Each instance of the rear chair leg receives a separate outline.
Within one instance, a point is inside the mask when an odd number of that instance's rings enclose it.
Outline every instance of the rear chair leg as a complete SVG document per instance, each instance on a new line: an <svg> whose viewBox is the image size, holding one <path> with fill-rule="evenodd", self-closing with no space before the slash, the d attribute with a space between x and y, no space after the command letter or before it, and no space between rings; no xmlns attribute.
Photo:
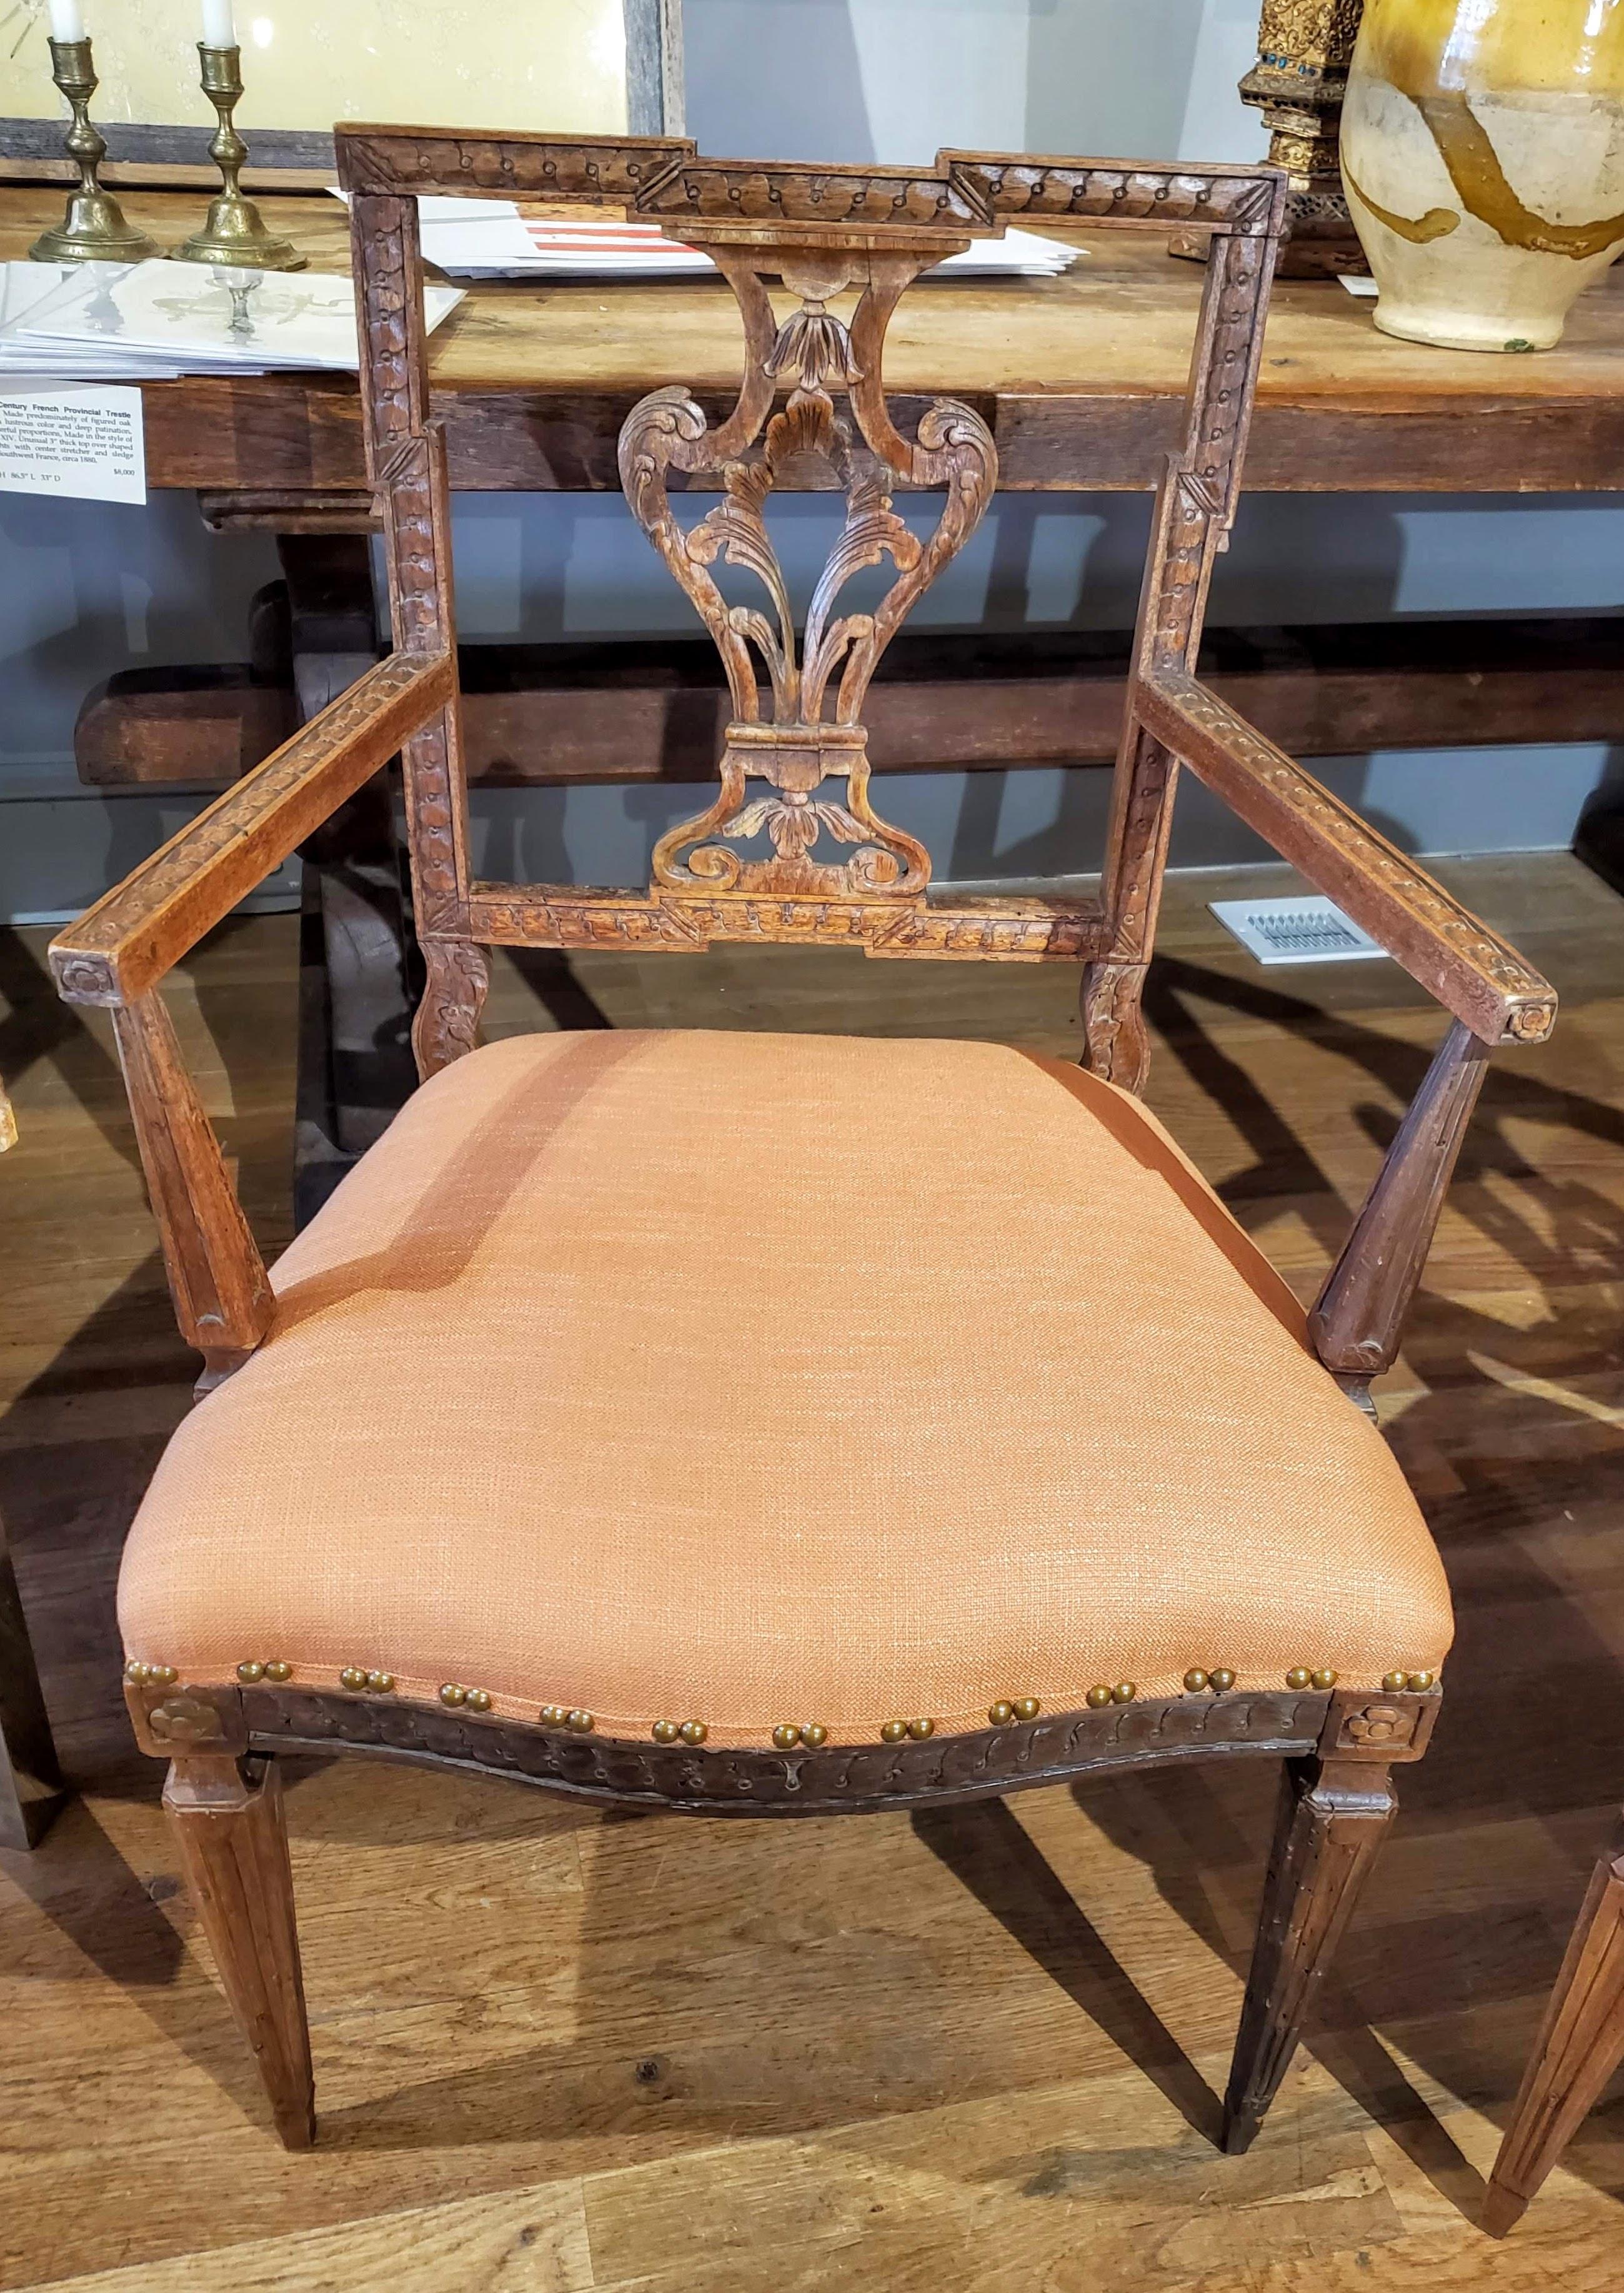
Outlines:
<svg viewBox="0 0 1624 2293"><path fill-rule="evenodd" d="M1396 1811L1396 1800L1385 1763L1316 1757L1286 1762L1278 1825L1224 2110L1222 2148L1232 2155L1247 2150L1281 2082L1368 1868Z"/></svg>
<svg viewBox="0 0 1624 2293"><path fill-rule="evenodd" d="M1491 2235L1503 2236L1515 2224L1624 2056L1624 1854L1598 1863L1553 1991L1490 2181L1482 2225Z"/></svg>
<svg viewBox="0 0 1624 2293"><path fill-rule="evenodd" d="M280 1783L273 1762L194 1754L173 1761L164 1796L189 1885L236 2021L256 2056L280 2137L290 2151L309 2148L314 2138L313 2081Z"/></svg>

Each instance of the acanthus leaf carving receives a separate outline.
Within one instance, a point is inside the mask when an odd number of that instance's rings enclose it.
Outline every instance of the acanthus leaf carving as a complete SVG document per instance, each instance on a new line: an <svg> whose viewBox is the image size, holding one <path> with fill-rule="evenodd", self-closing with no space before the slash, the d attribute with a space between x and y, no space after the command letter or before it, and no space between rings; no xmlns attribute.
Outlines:
<svg viewBox="0 0 1624 2293"><path fill-rule="evenodd" d="M424 941L422 944L427 976L424 995L414 1020L411 1038L420 1079L425 1080L477 1047L479 1021L489 987L489 962L483 948L470 940Z"/></svg>
<svg viewBox="0 0 1624 2293"><path fill-rule="evenodd" d="M824 301L856 267L851 257L814 259L803 251L718 249L744 313L748 364L735 413L714 433L687 389L670 385L648 394L629 416L619 442L622 487L637 520L710 629L727 671L734 710L711 804L659 839L653 866L654 887L759 893L803 898L882 896L922 901L930 870L924 847L873 812L862 710L878 660L912 605L974 530L996 484L996 453L985 423L969 409L944 401L928 407L911 442L893 429L878 377L878 353L889 309L927 256L872 263L849 328ZM800 643L787 581L766 521L767 504L782 476L809 456L822 462L846 497L846 520L814 590ZM686 530L670 506L670 473L721 476L724 498ZM893 507L896 476L946 489L936 528L922 539ZM889 561L896 576L873 610L837 615L838 598L856 574ZM765 590L768 609L727 601L712 571L719 563L751 574ZM777 324L763 278L776 269L792 281L802 307ZM785 405L767 420L775 382L794 380ZM772 855L759 858L736 847L764 838ZM832 386L844 388L852 418L836 414ZM771 693L771 715L764 717L758 659ZM751 797L750 781L767 780L774 793ZM829 778L845 781L843 792L819 793ZM822 858L824 843L847 856Z"/></svg>

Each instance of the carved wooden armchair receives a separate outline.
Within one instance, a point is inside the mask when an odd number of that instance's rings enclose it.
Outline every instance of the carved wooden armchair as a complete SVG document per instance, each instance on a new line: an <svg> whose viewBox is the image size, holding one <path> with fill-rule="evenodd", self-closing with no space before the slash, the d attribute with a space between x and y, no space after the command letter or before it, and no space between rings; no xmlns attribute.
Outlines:
<svg viewBox="0 0 1624 2293"><path fill-rule="evenodd" d="M1278 174L942 153L932 169L838 171L704 161L683 141L581 142L341 127L361 298L368 452L387 534L395 652L57 941L61 993L111 1007L181 1325L205 1357L204 1400L171 1443L132 1535L120 1591L128 1700L142 1747L172 1763L166 1795L202 1919L288 2143L312 2138L313 2094L276 1755L351 1750L510 1777L580 1798L702 1814L824 1815L954 1800L1199 1754L1284 1761L1284 1805L1227 2102L1227 2146L1245 2148L1279 2084L1355 1888L1393 1810L1389 1768L1424 1751L1452 1625L1441 1567L1413 1500L1360 1400L1390 1361L1490 1047L1548 1032L1555 997L1511 951L1201 685L1193 672L1210 568L1234 513L1285 186ZM480 882L467 865L443 434L430 415L413 193L469 190L619 204L713 254L744 315L743 384L719 421L672 385L635 407L620 442L627 504L707 622L724 657L735 705L713 802L658 845L646 892ZM976 411L940 401L897 427L881 381L887 320L920 271L1014 217L1206 228L1214 236L1182 435L1157 495L1102 898L932 896L928 854L873 807L861 714L874 662L910 606L973 529L997 482L995 440ZM1454 1022L1340 1261L1308 1317L1136 1097L1146 1059L1141 1011L1178 763L1190 765L1433 990ZM269 1276L257 1256L156 991L176 959L394 751L402 752L427 987L415 1035L425 1086ZM717 941L816 943L873 955L1081 963L1087 1067L979 1043L702 1033L552 1034L475 1048L491 944L692 952ZM848 515L800 636L763 515L771 489L813 462L846 490ZM904 487L946 497L928 539L894 506ZM839 610L849 578L883 566L890 584L867 611Z"/></svg>

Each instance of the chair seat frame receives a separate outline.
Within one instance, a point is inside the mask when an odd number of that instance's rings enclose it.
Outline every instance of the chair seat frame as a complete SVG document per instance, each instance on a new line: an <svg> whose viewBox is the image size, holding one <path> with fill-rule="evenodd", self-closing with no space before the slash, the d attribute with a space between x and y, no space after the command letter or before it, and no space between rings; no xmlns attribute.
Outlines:
<svg viewBox="0 0 1624 2293"><path fill-rule="evenodd" d="M1135 1091L1148 1064L1141 996L1150 958L1178 770L1185 764L1369 932L1442 1004L1453 1022L1309 1320L1320 1359L1356 1401L1392 1361L1491 1047L1545 1037L1556 999L1515 952L1199 683L1194 671L1212 567L1234 518L1287 187L1278 172L942 152L932 169L834 169L706 160L678 139L569 140L359 126L337 131L359 288L367 449L387 548L394 652L57 939L52 966L65 998L110 1008L179 1321L213 1384L239 1369L272 1330L272 1292L158 990L170 967L393 755L401 753L426 989L413 1039L425 1076L475 1047L491 944L688 952L719 940L849 945L873 956L1081 961L1087 1064ZM628 505L712 631L728 673L735 710L710 806L660 842L646 893L483 883L469 870L443 436L432 410L415 196L488 192L621 206L710 254L738 296L745 338L739 399L717 424L683 387L656 389L628 417L620 457ZM1016 218L1206 231L1212 241L1181 443L1159 476L1100 898L958 898L931 893L928 854L873 811L861 711L869 676L895 627L972 530L996 486L996 442L974 409L938 400L903 434L885 398L881 359L890 315L919 271ZM313 2129L309 2057L276 1759L338 1751L507 1778L585 1801L705 1815L808 1816L921 1807L1205 1756L1283 1761L1281 1816L1226 2108L1225 2146L1245 2149L1279 2084L1368 1863L1394 1811L1390 1769L1423 1754L1440 1707L1431 1675L1395 1673L1376 1687L1199 1690L895 1744L761 1749L625 1742L305 1679L193 1681L143 1663L126 1690L142 1749L172 1762L166 1800L233 2008L256 2052L282 2137L297 2146ZM764 511L774 485L811 458L847 498L847 519L799 641ZM854 573L888 563L895 578L876 608L836 617L837 594ZM757 579L771 610L730 603L712 570L720 561ZM893 497L943 492L938 525L922 537ZM716 505L685 523L671 489L714 492Z"/></svg>

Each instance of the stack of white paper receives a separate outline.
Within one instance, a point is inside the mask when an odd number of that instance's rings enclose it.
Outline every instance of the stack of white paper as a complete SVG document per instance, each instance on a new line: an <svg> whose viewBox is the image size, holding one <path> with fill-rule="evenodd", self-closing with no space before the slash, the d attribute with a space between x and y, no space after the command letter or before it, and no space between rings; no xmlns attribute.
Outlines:
<svg viewBox="0 0 1624 2293"><path fill-rule="evenodd" d="M355 371L359 363L353 289L347 278L196 265L158 259L133 266L7 264L0 286L0 377L157 380L199 374L256 374L272 370L326 369ZM464 297L460 289L432 285L426 291L426 321L432 331Z"/></svg>
<svg viewBox="0 0 1624 2293"><path fill-rule="evenodd" d="M123 380L177 378L180 369L172 363L120 348L116 338L87 340L74 352L49 341L30 341L22 330L30 319L62 298L64 288L97 290L126 274L125 265L58 265L22 261L0 263L0 383L9 383L13 377L30 382L54 378Z"/></svg>
<svg viewBox="0 0 1624 2293"><path fill-rule="evenodd" d="M422 252L439 270L460 278L671 277L710 272L714 267L708 255L669 239L655 224L592 216L546 219L523 215L515 202L425 196L418 200ZM1078 257L1076 247L1013 228L1002 239L976 239L967 251L946 259L923 276L1042 277L1059 275Z"/></svg>

